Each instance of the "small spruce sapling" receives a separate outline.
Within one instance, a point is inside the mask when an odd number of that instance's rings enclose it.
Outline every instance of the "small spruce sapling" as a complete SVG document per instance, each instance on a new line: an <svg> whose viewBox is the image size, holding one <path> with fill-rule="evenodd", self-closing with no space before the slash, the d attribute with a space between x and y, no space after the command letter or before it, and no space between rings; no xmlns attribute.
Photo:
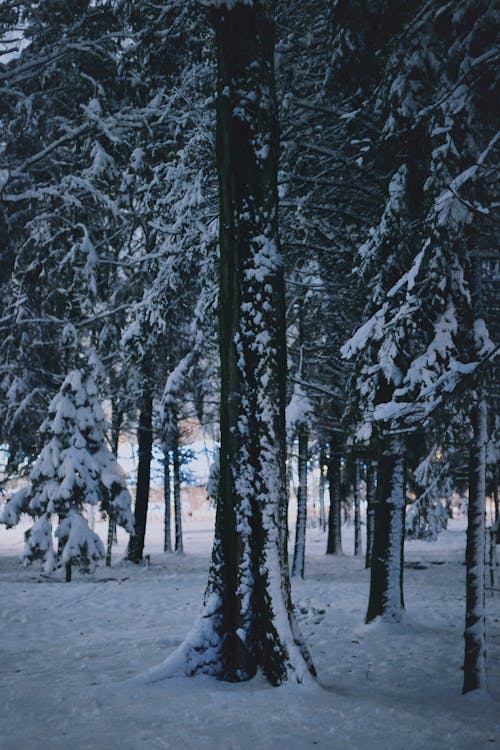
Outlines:
<svg viewBox="0 0 500 750"><path fill-rule="evenodd" d="M44 444L30 474L30 485L16 492L3 508L0 519L8 528L18 524L22 512L28 513L35 519L32 527L25 534L24 564L40 559L47 574L57 567L65 566L68 581L72 564L79 564L81 571L90 571L104 555L104 547L98 535L90 529L84 514L85 504L98 507L100 512L106 513L129 532L133 533L133 520L130 495L126 487L125 475L106 443L104 417L98 398L97 388L91 375L82 370L75 370L69 373L50 405L48 415L41 427ZM58 540L58 553L54 553L52 532L54 516L58 518L55 534Z"/></svg>

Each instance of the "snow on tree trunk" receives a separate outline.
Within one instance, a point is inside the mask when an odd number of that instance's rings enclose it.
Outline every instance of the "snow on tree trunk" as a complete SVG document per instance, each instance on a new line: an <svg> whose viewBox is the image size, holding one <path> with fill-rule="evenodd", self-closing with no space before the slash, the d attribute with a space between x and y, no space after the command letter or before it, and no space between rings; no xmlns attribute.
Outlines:
<svg viewBox="0 0 500 750"><path fill-rule="evenodd" d="M201 615L182 646L162 665L149 673L145 679L158 679L176 674L209 674L228 681L250 680L260 669L272 684L304 680L314 670L293 616L287 558L287 507L285 457L285 381L286 365L283 267L278 238L277 189L278 130L274 80L274 23L272 2L217 4L211 7L216 34L218 63L217 143L220 207L220 285L221 431L220 468L215 535L211 567Z"/></svg>
<svg viewBox="0 0 500 750"><path fill-rule="evenodd" d="M164 552L172 552L171 533L171 487L170 464L169 451L166 445L164 447L164 543L163 548Z"/></svg>
<svg viewBox="0 0 500 750"><path fill-rule="evenodd" d="M472 441L469 453L469 497L466 554L466 610L463 694L476 690L486 690L485 599L485 523L486 471L488 434L487 405L486 393L483 384L476 386L476 398L471 411ZM475 328L480 331L479 323L483 322L484 308L482 285L481 260L476 256L472 256L470 266L470 286ZM480 350L482 343L479 336L476 345L476 351Z"/></svg>
<svg viewBox="0 0 500 750"><path fill-rule="evenodd" d="M138 465L135 508L134 512L135 526L135 533L130 537L127 556L129 560L138 564L142 559L145 541L145 534L150 485L150 471L153 439L152 424L152 416L153 400L151 394L147 392L144 395L140 410L137 436L138 446Z"/></svg>
<svg viewBox="0 0 500 750"><path fill-rule="evenodd" d="M366 523L366 550L365 567L370 569L372 557L374 533L375 507L376 473L376 465L374 461L368 460L367 464L366 479L367 518Z"/></svg>
<svg viewBox="0 0 500 750"><path fill-rule="evenodd" d="M463 693L486 689L485 607L485 519L487 420L487 404L484 392L480 389L477 404L473 406L471 418L473 433L473 444L470 450L469 475L469 496L466 553L466 613Z"/></svg>
<svg viewBox="0 0 500 750"><path fill-rule="evenodd" d="M181 495L180 480L180 465L179 442L177 427L176 427L174 436L173 455L173 483L174 505L175 529L175 551L182 555L183 552L182 519Z"/></svg>
<svg viewBox="0 0 500 750"><path fill-rule="evenodd" d="M328 522L328 533L326 554L342 554L341 523L341 479L340 456L333 451L330 456L328 467L329 484L330 504Z"/></svg>
<svg viewBox="0 0 500 750"><path fill-rule="evenodd" d="M361 522L360 499L360 461L356 457L355 462L354 493L354 530L355 534L354 555L359 557L362 553L361 536Z"/></svg>
<svg viewBox="0 0 500 750"><path fill-rule="evenodd" d="M292 567L292 577L298 576L304 578L305 553L306 530L307 514L307 470L308 448L308 430L307 426L300 426L298 437L298 482L297 505L297 520L293 562Z"/></svg>
<svg viewBox="0 0 500 750"><path fill-rule="evenodd" d="M399 622L404 609L403 590L403 561L405 506L405 455L403 441L398 437L388 437L379 454L378 465L375 509L373 550L372 555L369 603L366 618L367 623L380 616L385 620Z"/></svg>

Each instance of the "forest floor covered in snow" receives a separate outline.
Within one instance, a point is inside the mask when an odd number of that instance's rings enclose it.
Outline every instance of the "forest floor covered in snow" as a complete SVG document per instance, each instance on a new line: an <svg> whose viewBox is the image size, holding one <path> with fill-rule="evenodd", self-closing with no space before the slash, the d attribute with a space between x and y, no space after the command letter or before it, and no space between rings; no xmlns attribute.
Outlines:
<svg viewBox="0 0 500 750"><path fill-rule="evenodd" d="M76 575L70 584L41 576L38 568L25 568L18 562L22 551L22 527L0 533L1 649L1 704L0 749L7 750L158 750L162 749L251 750L320 748L326 750L478 750L500 746L500 592L487 597L488 673L490 696L461 696L465 597L465 525L462 519L452 521L436 543L410 542L406 545L405 594L407 611L401 625L363 624L369 588L369 574L362 558L324 556L326 537L318 528L308 528L305 581L293 580L293 595L301 626L319 674L316 685L272 688L260 678L238 685L217 682L208 678L178 678L152 684L136 684L132 678L164 660L186 635L199 610L206 580L213 521L207 516L185 518L185 555L161 555L161 519L151 521L144 551L152 556L149 567L122 562L126 535L120 538L112 569L102 566L91 576ZM344 528L344 550L352 552L352 527Z"/></svg>

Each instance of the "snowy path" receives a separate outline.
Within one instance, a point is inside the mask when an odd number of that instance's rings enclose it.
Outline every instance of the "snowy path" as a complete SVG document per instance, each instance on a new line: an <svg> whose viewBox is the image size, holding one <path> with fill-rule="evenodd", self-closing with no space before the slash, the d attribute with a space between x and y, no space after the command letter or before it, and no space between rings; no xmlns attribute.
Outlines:
<svg viewBox="0 0 500 750"><path fill-rule="evenodd" d="M319 686L271 688L258 679L244 685L227 685L204 679L171 680L151 685L136 685L126 680L164 659L186 634L198 611L205 583L210 541L209 521L186 520L186 554L183 558L158 554L161 528L152 528L146 551L152 554L151 568L119 563L108 569L101 567L92 579L77 577L71 585L41 579L36 568L24 569L19 564L20 530L0 533L1 645L1 720L0 749L5 750L146 750L197 748L229 750L316 749L333 750L482 750L500 745L497 705L500 698L500 593L487 599L488 664L491 699L475 699L460 696L464 608L463 523L454 521L436 544L408 543L407 560L423 566L405 570L407 615L402 626L363 625L369 580L361 559L324 557L324 536L316 529L309 529L305 581L293 582L294 596L319 675ZM352 529L344 529L345 549L352 550Z"/></svg>

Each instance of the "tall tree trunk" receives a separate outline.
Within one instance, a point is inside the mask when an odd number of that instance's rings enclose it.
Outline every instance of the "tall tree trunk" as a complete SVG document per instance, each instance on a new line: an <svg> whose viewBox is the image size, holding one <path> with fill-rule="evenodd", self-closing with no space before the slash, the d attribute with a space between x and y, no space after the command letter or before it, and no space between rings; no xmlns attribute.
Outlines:
<svg viewBox="0 0 500 750"><path fill-rule="evenodd" d="M370 594L366 622L369 622L379 616L388 621L398 622L404 609L403 588L403 560L405 509L405 452L402 440L397 437L387 438L387 444L379 451L374 526L374 539L371 566Z"/></svg>
<svg viewBox="0 0 500 750"><path fill-rule="evenodd" d="M212 563L202 613L190 635L166 663L151 674L152 679L179 673L206 673L230 681L248 680L260 669L274 686L291 679L301 682L313 668L293 616L287 558L287 505L285 459L285 382L286 364L283 268L278 236L277 189L278 129L274 81L274 10L272 2L231 2L212 5L212 16L216 32L218 65L217 127L217 157L220 205L220 353L221 357L220 476Z"/></svg>
<svg viewBox="0 0 500 750"><path fill-rule="evenodd" d="M122 421L123 419L123 412L113 404L112 407L111 432L111 448L114 456L117 458L118 454L119 439ZM116 536L116 520L110 513L108 521L107 545L105 562L106 566L111 566L112 552L112 546Z"/></svg>
<svg viewBox="0 0 500 750"><path fill-rule="evenodd" d="M485 608L485 506L486 484L485 478L487 431L487 402L482 387L478 395L478 403L473 407L471 417L473 433L473 444L470 450L469 473L469 493L466 556L466 613L463 694L478 689L486 689Z"/></svg>
<svg viewBox="0 0 500 750"><path fill-rule="evenodd" d="M180 479L180 465L179 438L176 423L174 433L173 456L173 483L174 505L175 529L175 551L181 554L183 553L182 518L181 496Z"/></svg>
<svg viewBox="0 0 500 750"><path fill-rule="evenodd" d="M469 454L469 495L466 552L466 602L464 671L463 694L476 690L486 690L485 599L485 511L486 481L487 439L488 434L487 415L487 400L484 386L480 383L476 388L476 397L471 411L472 441ZM480 258L474 257L471 260L471 272L470 283L474 323L483 318L483 302Z"/></svg>
<svg viewBox="0 0 500 750"><path fill-rule="evenodd" d="M153 441L152 420L153 399L150 392L145 392L141 405L139 416L139 422L137 435L138 447L138 463L136 497L134 516L135 522L135 534L131 535L128 547L128 559L137 563L142 560L144 547L150 484L150 471Z"/></svg>
<svg viewBox="0 0 500 750"><path fill-rule="evenodd" d="M359 557L362 553L361 534L361 520L360 503L361 499L360 494L360 462L359 458L355 458L354 494L354 530L355 534L354 555Z"/></svg>
<svg viewBox="0 0 500 750"><path fill-rule="evenodd" d="M367 519L366 524L366 550L365 567L368 568L371 566L373 547L374 533L375 509L376 471L376 466L375 462L369 459L367 463L366 478Z"/></svg>
<svg viewBox="0 0 500 750"><path fill-rule="evenodd" d="M171 486L170 463L169 450L168 445L164 444L163 448L164 454L164 543L163 548L164 552L172 552L171 533Z"/></svg>
<svg viewBox="0 0 500 750"><path fill-rule="evenodd" d="M305 553L306 530L307 514L307 470L308 448L308 429L306 425L300 425L298 432L298 448L299 452L298 461L298 473L297 518L296 531L293 562L292 567L292 577L298 576L304 578Z"/></svg>
<svg viewBox="0 0 500 750"><path fill-rule="evenodd" d="M341 478L340 455L331 449L328 468L330 503L328 522L328 533L326 554L342 554L341 521Z"/></svg>
<svg viewBox="0 0 500 750"><path fill-rule="evenodd" d="M319 509L320 513L319 518L320 527L324 533L326 529L325 497L325 472L327 469L327 459L322 450L319 459L320 478L319 479Z"/></svg>

